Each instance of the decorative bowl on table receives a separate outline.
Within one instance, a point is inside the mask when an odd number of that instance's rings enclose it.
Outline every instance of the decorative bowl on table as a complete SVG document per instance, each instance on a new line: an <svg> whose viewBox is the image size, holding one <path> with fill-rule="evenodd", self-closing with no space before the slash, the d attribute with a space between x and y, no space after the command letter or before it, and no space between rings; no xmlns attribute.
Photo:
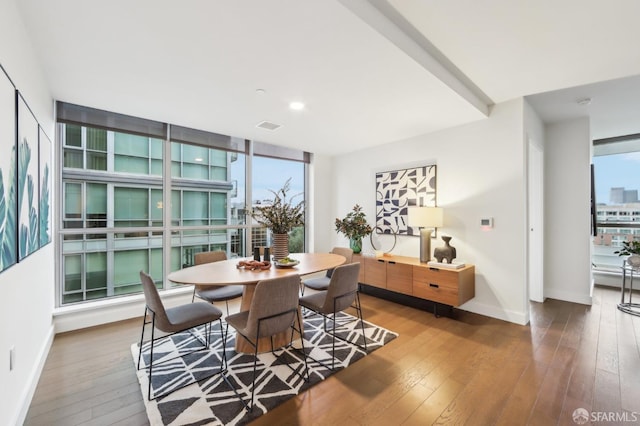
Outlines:
<svg viewBox="0 0 640 426"><path fill-rule="evenodd" d="M276 266L276 267L285 268L289 268L294 267L300 263L298 260L287 257L285 257L274 262Z"/></svg>

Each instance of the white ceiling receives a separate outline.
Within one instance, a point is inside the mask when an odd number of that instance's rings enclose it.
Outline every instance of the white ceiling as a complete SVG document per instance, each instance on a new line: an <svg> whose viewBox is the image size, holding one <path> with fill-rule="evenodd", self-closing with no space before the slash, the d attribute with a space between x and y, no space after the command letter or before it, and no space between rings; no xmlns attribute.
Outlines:
<svg viewBox="0 0 640 426"><path fill-rule="evenodd" d="M633 0L539 0L519 3L511 0L369 0L114 0L98 2L83 0L17 0L55 99L225 134L265 141L329 155L339 154L423 134L486 118L476 100L489 104L529 95L640 74L640 50L633 45L640 39L640 2ZM533 105L549 122L573 108L575 114L596 114L596 108L613 117L637 118L640 80L635 78L593 86L593 95L585 88L531 97ZM611 119L592 118L594 137L621 127ZM264 119L283 126L272 132L254 127ZM305 111L290 111L286 105L295 99L307 103ZM594 98L587 108L575 109L575 96ZM607 132L594 129L600 121L609 126ZM616 84L625 84L621 93Z"/></svg>

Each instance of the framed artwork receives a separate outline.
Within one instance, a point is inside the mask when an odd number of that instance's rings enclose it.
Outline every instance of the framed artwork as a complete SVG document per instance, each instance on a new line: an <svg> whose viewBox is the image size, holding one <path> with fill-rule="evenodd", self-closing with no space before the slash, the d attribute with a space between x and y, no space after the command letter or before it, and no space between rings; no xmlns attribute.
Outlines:
<svg viewBox="0 0 640 426"><path fill-rule="evenodd" d="M52 241L51 233L52 231L51 192L51 185L52 173L51 169L52 153L52 145L51 141L41 127L39 127L39 153L38 157L39 171L38 212L39 224L38 222L39 247L43 247Z"/></svg>
<svg viewBox="0 0 640 426"><path fill-rule="evenodd" d="M16 105L17 93L11 81L0 67L0 272L5 270L17 262L17 252L18 248L17 237L17 208L16 189L17 183L16 166L17 162L16 141Z"/></svg>
<svg viewBox="0 0 640 426"><path fill-rule="evenodd" d="M18 95L18 184L17 188L18 196L18 248L19 262L39 248L38 225L38 175L39 171L38 160L38 146L39 126L35 117L19 92Z"/></svg>
<svg viewBox="0 0 640 426"><path fill-rule="evenodd" d="M408 206L436 206L436 164L399 170L380 172L376 173L376 233L381 234L411 235L420 236L419 228L407 226Z"/></svg>

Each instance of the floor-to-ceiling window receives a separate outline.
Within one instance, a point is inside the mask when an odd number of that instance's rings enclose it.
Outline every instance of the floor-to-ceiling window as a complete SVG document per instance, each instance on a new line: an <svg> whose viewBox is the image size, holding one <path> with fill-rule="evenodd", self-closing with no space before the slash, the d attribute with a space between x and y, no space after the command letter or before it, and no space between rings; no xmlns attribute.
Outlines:
<svg viewBox="0 0 640 426"><path fill-rule="evenodd" d="M141 292L139 270L148 271L161 289L173 285L163 280L164 274L192 264L195 253L212 250L224 250L229 257L246 256L254 246L268 245L268 234L246 217L247 206L268 188L279 189L280 182L265 177L281 176L282 170L291 171L293 183L303 198L306 165L309 154L251 141L62 103L58 103L59 139L61 165L60 188L63 200L60 205L59 237L60 245L59 305L63 305ZM294 251L304 251L304 230L295 230L293 234ZM255 178L246 184L251 169ZM257 146L255 157L248 154Z"/></svg>
<svg viewBox="0 0 640 426"><path fill-rule="evenodd" d="M597 233L593 239L593 250L592 260L595 270L620 273L623 259L615 252L622 248L625 241L640 240L640 201L638 192L640 188L640 138L635 137L594 141L593 160L595 202L596 200Z"/></svg>
<svg viewBox="0 0 640 426"><path fill-rule="evenodd" d="M304 199L305 189L305 162L287 160L268 156L260 155L260 148L253 158L252 193L252 205L261 205L270 202L274 197L273 191L280 190L288 180L290 185L290 190L287 196L294 204ZM296 227L290 232L289 243L289 252L294 253L304 251L305 227ZM253 236L264 245L268 245L269 237L265 228L258 228L255 232L263 234ZM275 169L279 173L272 173Z"/></svg>

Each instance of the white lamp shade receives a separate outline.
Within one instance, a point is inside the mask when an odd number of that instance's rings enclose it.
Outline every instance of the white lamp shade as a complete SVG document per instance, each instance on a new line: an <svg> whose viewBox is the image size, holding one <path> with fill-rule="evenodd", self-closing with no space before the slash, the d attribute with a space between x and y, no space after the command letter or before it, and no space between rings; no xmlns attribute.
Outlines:
<svg viewBox="0 0 640 426"><path fill-rule="evenodd" d="M408 225L414 227L425 227L434 228L443 226L443 209L438 207L408 207Z"/></svg>

